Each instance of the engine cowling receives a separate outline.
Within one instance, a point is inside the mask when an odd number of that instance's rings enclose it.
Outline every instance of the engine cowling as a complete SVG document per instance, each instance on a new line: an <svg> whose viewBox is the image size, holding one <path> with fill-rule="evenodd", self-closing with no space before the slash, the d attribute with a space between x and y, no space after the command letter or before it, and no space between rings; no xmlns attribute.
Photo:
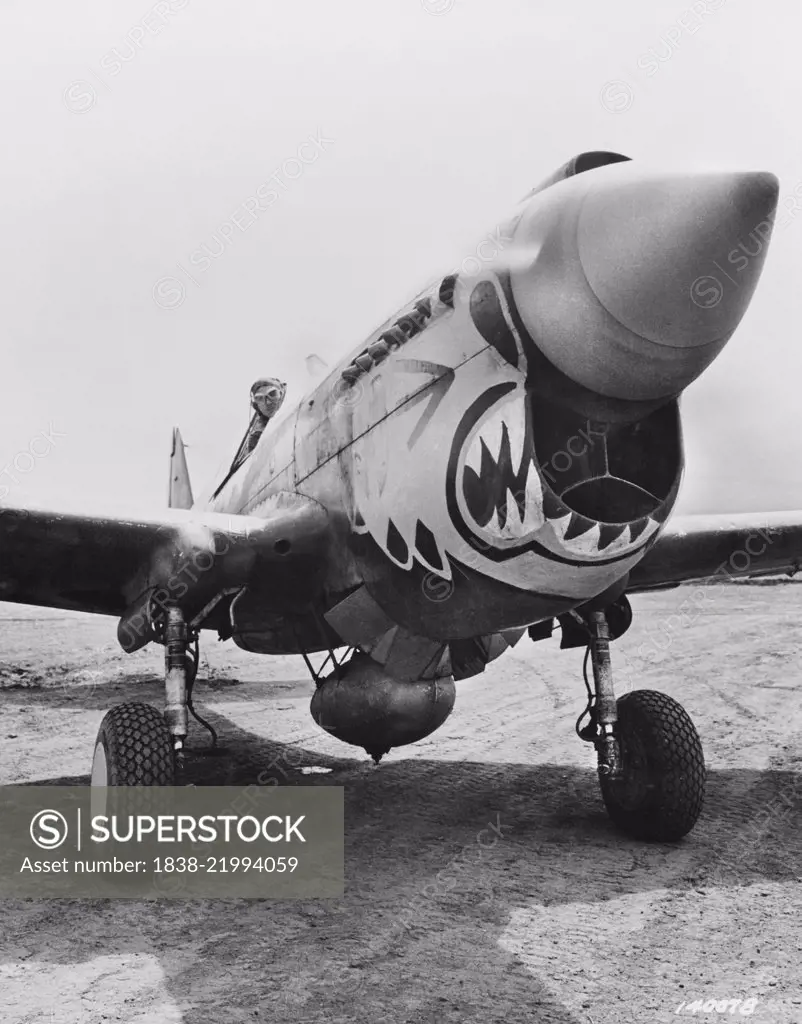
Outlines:
<svg viewBox="0 0 802 1024"><path fill-rule="evenodd" d="M453 709L456 693L455 684L451 678L403 681L394 678L366 654L357 651L340 670L323 680L312 697L310 710L317 724L330 734L347 743L363 747L377 763L391 748L420 740L441 726Z"/></svg>

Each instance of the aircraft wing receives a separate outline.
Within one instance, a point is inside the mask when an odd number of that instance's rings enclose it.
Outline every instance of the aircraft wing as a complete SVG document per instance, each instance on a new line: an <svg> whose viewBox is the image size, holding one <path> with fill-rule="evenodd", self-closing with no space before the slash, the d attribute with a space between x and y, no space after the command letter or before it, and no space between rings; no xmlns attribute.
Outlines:
<svg viewBox="0 0 802 1024"><path fill-rule="evenodd" d="M172 509L154 516L93 515L1 506L0 510L0 600L121 616L145 612L148 601L155 597L157 604L180 603L189 620L220 601L221 596L241 590L254 576L268 583L286 607L308 600L308 590L319 582L329 531L328 513L313 500L289 494L267 514L243 516Z"/></svg>
<svg viewBox="0 0 802 1024"><path fill-rule="evenodd" d="M631 572L628 592L633 593L701 581L722 580L798 572L802 566L802 512L781 512L777 513L751 513L732 515L701 515L678 517L671 522L644 558Z"/></svg>

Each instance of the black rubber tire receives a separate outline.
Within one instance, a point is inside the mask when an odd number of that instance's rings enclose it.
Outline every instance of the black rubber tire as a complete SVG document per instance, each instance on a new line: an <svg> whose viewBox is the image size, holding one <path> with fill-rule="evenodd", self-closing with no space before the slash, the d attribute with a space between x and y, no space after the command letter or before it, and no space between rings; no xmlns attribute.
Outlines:
<svg viewBox="0 0 802 1024"><path fill-rule="evenodd" d="M104 717L99 728L96 744L101 743L104 748L107 765L108 786L173 786L175 782L175 767L172 738L164 717L156 708L143 703L133 702L115 706Z"/></svg>
<svg viewBox="0 0 802 1024"><path fill-rule="evenodd" d="M628 693L617 701L618 719L617 730L622 753L623 778L613 781L600 773L601 792L608 812L615 825L636 839L666 842L678 841L693 828L702 810L707 772L700 738L687 712L676 700L660 692L641 690Z"/></svg>

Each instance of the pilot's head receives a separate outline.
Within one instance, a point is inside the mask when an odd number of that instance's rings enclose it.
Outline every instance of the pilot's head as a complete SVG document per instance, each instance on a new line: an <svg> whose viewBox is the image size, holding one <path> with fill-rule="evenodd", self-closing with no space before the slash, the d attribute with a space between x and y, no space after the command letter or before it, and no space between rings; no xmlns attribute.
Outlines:
<svg viewBox="0 0 802 1024"><path fill-rule="evenodd" d="M286 394L286 384L275 378L265 378L256 381L251 388L251 405L258 412L269 419L273 416L280 407Z"/></svg>

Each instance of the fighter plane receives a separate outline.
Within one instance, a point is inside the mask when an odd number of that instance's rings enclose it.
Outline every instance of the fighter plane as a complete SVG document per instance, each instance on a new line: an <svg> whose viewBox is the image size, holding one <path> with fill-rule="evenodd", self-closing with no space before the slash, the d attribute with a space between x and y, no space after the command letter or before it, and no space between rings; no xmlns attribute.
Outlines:
<svg viewBox="0 0 802 1024"><path fill-rule="evenodd" d="M168 507L162 514L126 518L4 506L0 515L0 599L116 616L118 641L128 653L154 641L165 647L165 708L131 702L111 708L100 725L90 773L93 786L174 785L188 731L201 632L209 630L253 653L303 655L316 685L310 711L324 730L380 759L388 750L431 734L453 710L456 682L481 673L489 662L525 638L538 642L560 627L563 647L584 646L587 703L576 732L595 747L602 795L613 822L627 834L646 840L677 841L693 828L702 806L706 773L701 743L690 717L675 700L651 690L633 690L616 700L609 647L633 619L627 595L694 581L796 571L802 555L802 513L672 518L684 467L679 398L724 347L748 308L765 260L778 194L778 180L768 172L660 173L616 153L589 151L572 159L528 194L458 270L439 277L344 358L293 408L281 406L282 382L258 381L251 392L253 418L227 473L200 500L194 501L181 436L174 431Z"/></svg>

